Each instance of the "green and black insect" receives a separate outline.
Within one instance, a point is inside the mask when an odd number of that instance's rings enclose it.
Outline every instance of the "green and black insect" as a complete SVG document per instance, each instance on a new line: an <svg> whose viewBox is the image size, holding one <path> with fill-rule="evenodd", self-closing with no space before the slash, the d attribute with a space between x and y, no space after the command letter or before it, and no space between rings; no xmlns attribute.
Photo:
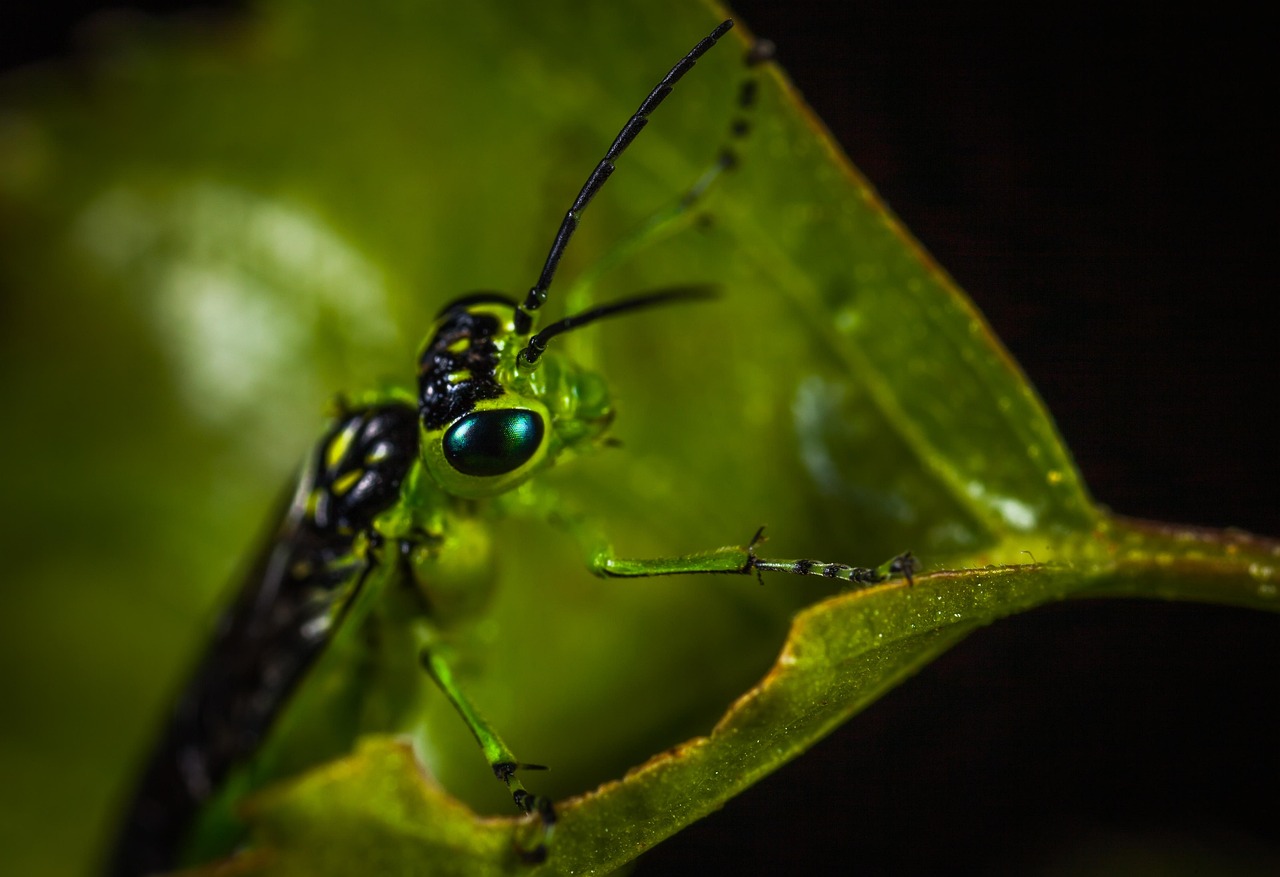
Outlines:
<svg viewBox="0 0 1280 877"><path fill-rule="evenodd" d="M456 684L447 654L437 646L437 632L447 626L448 572L441 569L442 548L486 500L516 489L567 451L605 442L614 411L605 381L547 346L555 335L648 307L707 299L711 292L701 287L667 289L618 301L564 318L535 332L537 318L562 257L583 212L613 171L617 160L680 79L733 25L725 20L668 71L628 120L578 193L556 234L540 276L522 302L494 292L458 297L440 312L419 354L417 392L395 390L369 393L341 401L336 418L312 451L277 530L215 632L214 638L149 759L117 841L108 873L122 877L165 871L210 853L192 846L197 826L218 800L253 786L251 765L283 713L343 625L363 623L358 607L372 600L393 602L398 625L408 632L403 660L429 674L473 732L493 773L508 787L518 808L541 822L540 841L521 853L533 862L545 857L557 816L550 800L526 790L519 773L540 768L519 760ZM910 579L916 564L905 554L874 570L805 560L768 560L755 555L759 532L749 545L675 558L623 560L602 549L593 553L592 570L601 576L632 577L701 573L750 575L772 570L873 584L895 574ZM704 177L680 203L684 210L707 185ZM733 153L725 151L714 172L732 166Z"/></svg>

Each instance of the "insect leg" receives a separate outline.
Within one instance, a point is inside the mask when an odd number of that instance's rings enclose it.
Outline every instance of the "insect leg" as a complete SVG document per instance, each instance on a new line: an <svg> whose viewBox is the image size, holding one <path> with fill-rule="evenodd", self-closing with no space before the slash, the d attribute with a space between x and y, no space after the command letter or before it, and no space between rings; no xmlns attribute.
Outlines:
<svg viewBox="0 0 1280 877"><path fill-rule="evenodd" d="M520 854L527 862L536 863L545 860L556 821L556 815L551 801L546 797L528 792L516 774L520 770L546 770L545 766L519 762L512 751L493 728L480 714L458 686L448 662L436 648L424 647L420 653L420 662L455 708L474 735L495 775L508 787L517 806L526 814L537 814L542 826L542 837L532 849L521 849Z"/></svg>
<svg viewBox="0 0 1280 877"><path fill-rule="evenodd" d="M785 560L761 558L756 553L756 546L764 539L762 526L745 548L727 547L701 553L664 558L636 559L615 558L608 550L594 552L591 562L592 570L601 576L626 578L684 574L731 574L748 575L765 571L839 579L857 585L872 585L900 576L910 585L918 568L917 560L908 551L874 568L810 560Z"/></svg>
<svg viewBox="0 0 1280 877"><path fill-rule="evenodd" d="M624 558L616 556L597 523L583 515L576 509L560 503L556 494L541 493L536 504L548 522L569 532L578 543L586 549L588 566L595 575L613 578L637 578L687 574L758 575L763 571L836 578L857 585L870 585L900 577L912 584L920 565L910 552L905 552L874 568L853 566L812 560L784 560L759 557L755 549L765 540L763 527L759 528L745 547L729 546L690 554L651 558Z"/></svg>

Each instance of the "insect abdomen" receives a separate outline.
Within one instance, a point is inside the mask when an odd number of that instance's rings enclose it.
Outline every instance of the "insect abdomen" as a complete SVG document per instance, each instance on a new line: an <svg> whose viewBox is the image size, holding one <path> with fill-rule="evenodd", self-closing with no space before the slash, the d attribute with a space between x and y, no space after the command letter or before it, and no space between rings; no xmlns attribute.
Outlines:
<svg viewBox="0 0 1280 877"><path fill-rule="evenodd" d="M354 595L370 562L352 554L356 536L370 527L375 517L399 501L400 486L417 457L418 415L412 406L395 403L344 413L315 447L276 536L259 558L233 605L225 612L195 676L182 695L136 791L108 871L114 877L135 877L177 867L196 816L237 766L251 759L294 690L330 640L334 618Z"/></svg>

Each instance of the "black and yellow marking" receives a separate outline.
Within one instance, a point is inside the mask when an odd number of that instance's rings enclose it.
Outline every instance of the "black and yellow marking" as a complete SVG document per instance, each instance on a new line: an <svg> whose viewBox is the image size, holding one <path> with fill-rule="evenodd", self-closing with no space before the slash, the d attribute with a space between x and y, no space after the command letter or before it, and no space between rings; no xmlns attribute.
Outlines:
<svg viewBox="0 0 1280 877"><path fill-rule="evenodd" d="M483 292L457 298L441 310L419 354L417 398L398 391L365 395L360 406L338 399L336 419L314 448L276 532L217 631L148 765L119 839L109 873L121 877L169 871L187 857L209 856L223 850L193 850L188 841L201 819L244 791L237 770L258 770L257 747L336 630L352 621L352 608L374 569L382 568L406 587L379 591L415 595L406 613L415 619L414 631L433 643L449 621L421 577L420 552L439 552L451 525L461 530L482 499L508 492L574 443L603 442L613 413L598 377L573 366L543 370L541 382L527 376L555 336L602 319L662 304L710 298L707 286L690 285L651 292L566 316L534 334L535 317L582 212L614 171L614 164L684 75L733 25L722 22L673 66L628 119L585 182L556 233L539 278L522 303L499 293ZM910 584L918 565L907 553L876 569L807 560L779 560L758 557L763 527L746 548L732 547L676 557L627 560L601 550L592 555L591 568L602 576L645 577L690 573L740 575L772 571L870 584L901 575ZM471 730L495 776L506 785L518 810L536 818L537 842L516 849L528 863L545 860L557 818L551 800L526 790L518 773L545 768L519 761L458 686L445 656L434 647L422 649L417 659ZM742 83L727 145L674 209L661 213L631 242L637 249L689 210L716 178L738 163L737 147L753 128L747 115L757 101L757 83L751 76ZM558 401L586 387L593 402L566 413ZM772 57L771 46L761 41L747 52L748 67ZM547 503L541 510L547 520L564 520L563 510Z"/></svg>

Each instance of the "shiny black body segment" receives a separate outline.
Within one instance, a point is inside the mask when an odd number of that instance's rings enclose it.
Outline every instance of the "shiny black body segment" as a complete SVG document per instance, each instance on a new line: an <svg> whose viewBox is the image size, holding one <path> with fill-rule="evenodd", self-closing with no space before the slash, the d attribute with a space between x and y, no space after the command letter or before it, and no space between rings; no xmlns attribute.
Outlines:
<svg viewBox="0 0 1280 877"><path fill-rule="evenodd" d="M107 872L112 877L132 877L174 869L181 863L182 850L199 811L234 769L252 757L291 695L330 640L339 615L349 605L373 562L351 553L358 534L369 531L375 517L399 501L401 485L418 455L418 413L407 404L387 404L343 412L313 451L278 530L256 562L236 600L222 616L212 640L151 755L125 817Z"/></svg>
<svg viewBox="0 0 1280 877"><path fill-rule="evenodd" d="M499 398L505 391L496 377L498 351L493 338L501 328L498 317L474 310L478 305L498 304L515 310L515 301L498 293L478 293L457 299L441 312L435 333L423 348L419 361L419 410L424 430L437 430L470 412L479 401Z"/></svg>
<svg viewBox="0 0 1280 877"><path fill-rule="evenodd" d="M488 291L458 298L440 313L419 358L417 405L392 392L388 401L344 410L314 450L279 529L226 614L147 765L108 869L111 877L134 877L175 867L205 839L201 812L210 802L220 808L259 778L235 771L248 767L276 720L328 644L383 552L399 551L399 563L387 573L417 587L426 615L431 607L409 558L436 539L417 518L426 504L484 499L514 488L566 447L600 441L614 412L595 382L587 395L550 411L554 388L578 386L575 370L541 385L528 377L553 337L602 319L663 303L707 298L705 286L682 287L636 296L565 317L534 336L535 323L560 260L584 210L613 172L615 163L677 83L734 24L724 20L674 65L627 121L578 194L556 234L537 282L522 302ZM519 810L538 817L543 831L534 847L516 846L521 859L532 864L545 859L557 818L551 800L527 791L516 773L543 768L519 760L457 686L447 658L424 646L417 661L459 712ZM694 562L681 571L743 574L771 567L748 551L745 566L709 569ZM671 560L630 562L632 576L674 574ZM680 204L683 211L730 162L721 159ZM557 416L571 427L553 436Z"/></svg>

